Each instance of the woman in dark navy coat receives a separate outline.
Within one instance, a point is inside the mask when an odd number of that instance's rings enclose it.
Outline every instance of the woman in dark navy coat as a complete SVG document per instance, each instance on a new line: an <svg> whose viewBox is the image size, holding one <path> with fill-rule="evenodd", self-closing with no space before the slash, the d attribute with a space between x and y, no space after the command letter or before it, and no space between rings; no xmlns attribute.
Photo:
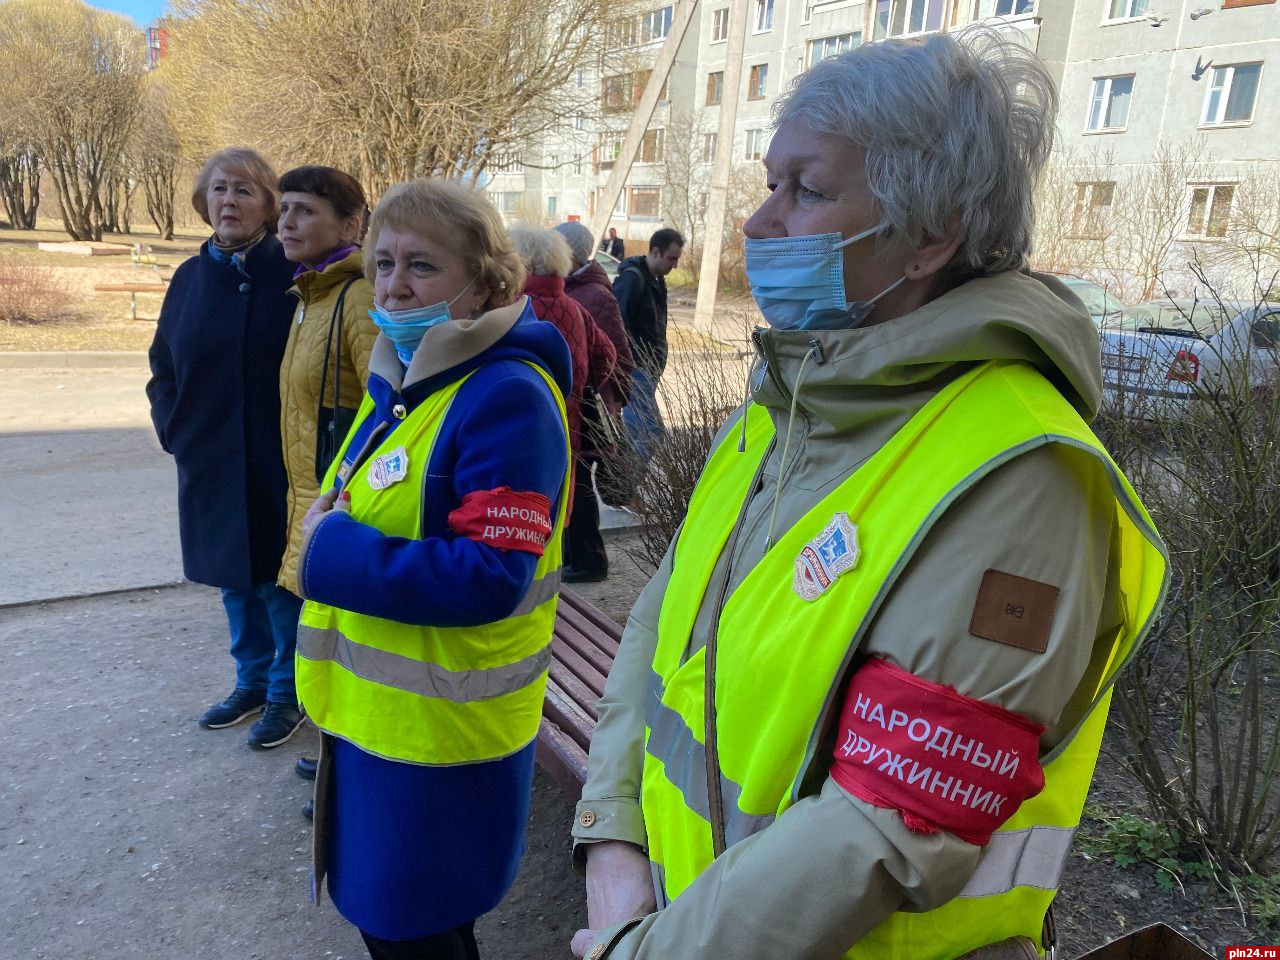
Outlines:
<svg viewBox="0 0 1280 960"><path fill-rule="evenodd" d="M146 389L160 446L175 457L178 473L180 529L185 576L190 580L221 588L236 666L236 687L226 699L206 710L199 724L210 729L227 727L262 712L247 741L261 749L284 743L300 725L293 675L296 629L301 600L275 583L286 539L285 476L280 437L279 369L295 303L288 295L295 266L286 259L274 232L278 212L277 175L257 153L243 149L227 149L210 156L197 179L192 204L214 231L197 255L178 267L165 298L149 358L153 376Z"/></svg>

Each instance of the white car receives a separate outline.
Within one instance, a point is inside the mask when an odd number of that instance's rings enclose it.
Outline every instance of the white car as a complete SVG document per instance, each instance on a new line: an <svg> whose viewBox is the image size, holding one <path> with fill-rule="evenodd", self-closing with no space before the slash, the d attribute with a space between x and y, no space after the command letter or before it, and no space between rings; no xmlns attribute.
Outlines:
<svg viewBox="0 0 1280 960"><path fill-rule="evenodd" d="M1222 391L1259 391L1273 389L1280 380L1280 303L1209 302L1158 300L1136 306L1122 327L1109 326L1100 330L1105 407L1128 415L1150 419L1177 416L1196 396Z"/></svg>

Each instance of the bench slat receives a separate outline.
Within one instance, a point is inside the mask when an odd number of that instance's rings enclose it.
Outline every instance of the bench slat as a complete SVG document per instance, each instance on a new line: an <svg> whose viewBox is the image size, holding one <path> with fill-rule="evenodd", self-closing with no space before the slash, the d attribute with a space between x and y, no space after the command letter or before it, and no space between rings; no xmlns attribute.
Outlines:
<svg viewBox="0 0 1280 960"><path fill-rule="evenodd" d="M589 688L597 699L604 691L605 674L597 669L561 637L557 635L553 638L552 647L553 660L568 669L571 674Z"/></svg>
<svg viewBox="0 0 1280 960"><path fill-rule="evenodd" d="M607 676L615 657L602 650L594 643L589 635L584 633L565 621L557 620L555 628L554 637L568 646L597 673L603 678Z"/></svg>

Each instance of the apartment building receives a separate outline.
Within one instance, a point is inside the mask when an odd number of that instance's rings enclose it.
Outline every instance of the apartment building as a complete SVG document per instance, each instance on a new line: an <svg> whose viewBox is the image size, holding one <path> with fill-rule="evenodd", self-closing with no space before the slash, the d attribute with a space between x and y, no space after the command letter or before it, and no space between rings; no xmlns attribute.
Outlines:
<svg viewBox="0 0 1280 960"><path fill-rule="evenodd" d="M1078 204L1085 222L1104 223L1115 196L1116 180L1154 162L1158 154L1176 157L1186 173L1182 243L1210 242L1226 235L1240 183L1250 177L1280 186L1280 148L1275 135L1280 126L1280 8L1274 0L1077 0L1071 14L1070 42L1061 87L1060 148L1075 158L1106 158L1097 180L1077 183Z"/></svg>
<svg viewBox="0 0 1280 960"><path fill-rule="evenodd" d="M1280 5L1270 0L750 0L741 90L726 91L723 83L729 12L726 0L703 0L682 44L664 94L610 223L627 239L642 240L670 215L675 191L700 190L715 151L719 110L728 95L739 98L732 156L736 167L756 163L767 149L770 109L781 90L812 63L879 39L915 36L984 21L1016 33L1041 56L1060 91L1059 146L1065 155L1105 154L1120 170L1150 164L1161 147L1197 144L1204 161L1186 186L1187 240L1210 239L1223 232L1239 180L1248 173L1280 179L1280 152L1274 138L1280 126L1280 95L1270 74L1280 68ZM578 77L599 94L599 117L581 117L541 149L535 171L526 166L521 175L495 177L496 202L510 216L538 213L550 222L588 217L617 156L636 101L672 22L675 5L650 3L620 3L600 68L587 67ZM1099 223L1114 193L1115 182L1084 179L1077 185L1082 216Z"/></svg>

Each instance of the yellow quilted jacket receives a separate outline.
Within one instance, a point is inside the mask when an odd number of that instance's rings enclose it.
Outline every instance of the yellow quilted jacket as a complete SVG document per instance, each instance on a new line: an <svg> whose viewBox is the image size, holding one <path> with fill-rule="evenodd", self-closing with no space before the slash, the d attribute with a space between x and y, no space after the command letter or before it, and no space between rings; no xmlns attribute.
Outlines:
<svg viewBox="0 0 1280 960"><path fill-rule="evenodd" d="M361 251L356 250L344 259L326 267L322 272L310 271L298 278L290 292L298 298L280 371L281 432L284 457L288 476L287 507L289 538L277 582L284 588L296 591L296 568L301 541L301 522L308 508L320 492L316 478L317 417L326 343L337 300L347 280L357 277L344 296L340 404L354 408L359 406L367 384L369 357L378 332L368 313L373 305L373 287L363 276ZM325 383L325 404L331 406L335 380L336 333Z"/></svg>

